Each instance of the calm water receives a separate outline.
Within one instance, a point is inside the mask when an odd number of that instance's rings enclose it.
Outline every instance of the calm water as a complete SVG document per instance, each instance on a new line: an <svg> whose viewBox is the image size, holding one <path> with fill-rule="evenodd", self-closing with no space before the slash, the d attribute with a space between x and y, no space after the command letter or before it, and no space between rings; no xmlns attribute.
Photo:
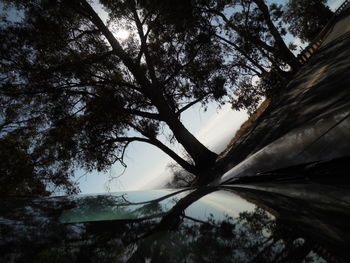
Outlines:
<svg viewBox="0 0 350 263"><path fill-rule="evenodd" d="M0 218L0 256L1 262L242 262L349 262L350 258L347 252L350 242L350 200L349 187L345 184L326 185L315 182L290 182L281 184L263 184L246 186L210 187L199 189L189 189L117 193L106 195L59 197L44 199L13 199L1 200Z"/></svg>

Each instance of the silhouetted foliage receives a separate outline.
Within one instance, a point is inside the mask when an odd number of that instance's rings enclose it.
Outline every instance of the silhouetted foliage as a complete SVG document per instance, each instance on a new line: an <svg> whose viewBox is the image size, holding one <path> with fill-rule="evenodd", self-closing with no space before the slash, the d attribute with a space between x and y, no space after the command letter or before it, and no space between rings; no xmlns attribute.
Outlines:
<svg viewBox="0 0 350 263"><path fill-rule="evenodd" d="M186 187L190 186L194 182L196 177L192 174L185 170L183 168L176 164L171 164L166 168L170 169L171 177L167 183L166 182L165 187L170 188L175 188Z"/></svg>
<svg viewBox="0 0 350 263"><path fill-rule="evenodd" d="M233 96L231 100L234 109L244 109L251 113L256 109L263 97L271 97L273 92L278 92L281 87L272 85L275 81L267 81L270 76L274 79L278 78L283 84L290 80L300 67L300 63L292 52L292 46L285 43L283 39L287 32L286 25L282 20L283 6L275 4L268 5L265 1L257 0L255 1L189 1L185 3L181 1L162 1L161 7L175 5L181 6L183 12L186 16L179 15L176 19L172 19L174 13L169 9L165 9L165 23L179 27L186 25L197 28L211 37L211 41L218 43L225 58L224 71L226 82L230 84ZM259 85L252 85L253 77L262 78Z"/></svg>
<svg viewBox="0 0 350 263"><path fill-rule="evenodd" d="M14 145L27 144L14 152L26 154L25 158L35 171L50 171L46 177L41 175L39 181L73 190L74 183L68 179L76 168L105 171L117 162L126 167L123 160L127 147L133 142L145 142L157 147L174 159L181 167L198 177L210 177L208 172L215 162L217 155L209 150L190 133L181 122L181 113L199 102L205 107L209 102L223 103L231 100L234 109L247 109L250 113L254 111L263 96L272 97L276 90L280 90L280 83L286 83L300 67L299 62L283 40L286 30L282 22L283 6L274 4L269 5L263 0L245 1L191 1L129 0L90 2L83 0L12 0L2 2L9 13L2 18L0 36L3 41L0 47L0 105L0 138ZM171 134L164 137L178 142L188 154L190 161L176 153L162 141L166 126ZM128 39L119 39L117 33L121 28L129 32ZM14 162L6 162L5 169L14 171ZM251 83L255 75L261 79L257 86Z"/></svg>
<svg viewBox="0 0 350 263"><path fill-rule="evenodd" d="M311 42L324 27L330 19L334 13L326 5L327 0L289 0L289 1L285 8L283 16L284 21L289 24L288 31L295 37L300 38L302 42Z"/></svg>
<svg viewBox="0 0 350 263"><path fill-rule="evenodd" d="M180 120L181 113L199 101L204 105L211 101L222 101L227 87L221 73L222 59L219 46L211 42L203 32L190 28L179 31L176 26L164 25L158 13L144 8L136 1L100 1L108 16L106 25L87 1L57 1L32 1L7 1L9 8L16 9L21 14L16 21L4 20L1 26L1 37L4 41L1 47L1 100L6 110L2 111L3 129L1 135L4 136L20 128L30 126L32 133L29 142L31 151L40 152L48 157L64 164L67 171L73 167L80 167L90 170L104 171L117 161L124 165L123 158L127 146L134 141L149 143L161 149L186 169L196 174L212 165L217 156L198 141L182 124ZM187 162L159 140L164 125L168 126L176 139L185 149L193 160L194 165ZM124 27L131 33L127 40L118 40L113 34L114 28Z"/></svg>
<svg viewBox="0 0 350 263"><path fill-rule="evenodd" d="M21 127L8 133L4 136L0 138L0 196L39 196L48 195L52 192L63 191L68 194L77 193L79 189L72 179L73 175L73 171L63 156L57 156L57 153L48 153L43 146L35 147L36 142L33 136L33 131L31 127Z"/></svg>
<svg viewBox="0 0 350 263"><path fill-rule="evenodd" d="M243 78L239 84L239 89L236 89L234 93L235 93L236 97L233 101L232 108L236 110L245 109L247 110L248 114L252 115L255 112L262 101L263 97L269 99L269 101L274 101L282 91L283 92L284 88L288 82L288 78L285 78L276 71L272 69L270 71L265 73L256 83L252 83L252 80L249 78Z"/></svg>

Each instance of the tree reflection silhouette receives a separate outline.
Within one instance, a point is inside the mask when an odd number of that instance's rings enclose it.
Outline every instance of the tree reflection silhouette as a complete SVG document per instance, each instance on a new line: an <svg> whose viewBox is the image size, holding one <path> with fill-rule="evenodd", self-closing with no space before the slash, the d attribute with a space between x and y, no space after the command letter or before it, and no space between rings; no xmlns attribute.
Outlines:
<svg viewBox="0 0 350 263"><path fill-rule="evenodd" d="M349 262L349 257L346 253L346 248L349 243L349 230L350 214L349 203L340 201L332 202L328 199L314 198L316 191L301 195L303 189L295 187L301 198L293 198L277 193L253 189L225 188L233 196L239 196L256 205L253 210L240 212L237 216L230 216L226 213L221 219L210 213L206 219L198 218L187 213L191 205L200 199L209 196L219 188L207 187L189 191L187 195L179 197L178 193L170 194L165 198L158 198L145 202L130 202L127 196L110 196L88 197L76 200L62 198L51 201L45 200L18 201L6 215L0 210L2 218L7 218L0 221L0 233L3 238L0 243L0 260L19 262L119 262L164 262L313 262L320 258L327 262ZM115 220L79 221L63 224L57 221L62 210L74 212L82 219L91 215L78 214L85 212L90 213L86 206L92 208L100 206L100 211L107 207L117 209L119 213L138 217ZM340 198L347 189L338 189ZM171 209L163 204L172 204ZM231 201L228 194L227 202Z"/></svg>

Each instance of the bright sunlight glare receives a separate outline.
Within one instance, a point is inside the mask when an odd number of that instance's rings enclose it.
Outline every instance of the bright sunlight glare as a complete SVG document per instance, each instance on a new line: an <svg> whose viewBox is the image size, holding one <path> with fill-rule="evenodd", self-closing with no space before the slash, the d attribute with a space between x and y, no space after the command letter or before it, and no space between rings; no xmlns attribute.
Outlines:
<svg viewBox="0 0 350 263"><path fill-rule="evenodd" d="M126 40L129 36L130 35L129 31L122 29L116 32L116 37L121 40Z"/></svg>

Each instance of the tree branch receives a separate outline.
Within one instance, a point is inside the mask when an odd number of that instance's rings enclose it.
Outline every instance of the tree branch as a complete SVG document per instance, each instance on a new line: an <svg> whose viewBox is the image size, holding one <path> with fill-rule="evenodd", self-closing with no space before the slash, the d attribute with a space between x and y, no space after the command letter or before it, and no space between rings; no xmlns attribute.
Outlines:
<svg viewBox="0 0 350 263"><path fill-rule="evenodd" d="M286 45L276 27L273 23L270 16L268 7L267 6L264 1L265 0L253 0L262 12L263 14L264 19L271 33L275 40L278 44L278 46L286 52L291 53L292 56L295 57L290 51Z"/></svg>
<svg viewBox="0 0 350 263"><path fill-rule="evenodd" d="M232 23L224 14L213 9L208 9L208 11L221 17L226 24L226 25L232 29L240 36L245 39L247 39L247 36L243 36L240 32L240 28L239 28ZM273 47L267 44L257 37L250 36L248 40L250 40L254 43L260 46L268 51L272 53L275 53L277 50Z"/></svg>
<svg viewBox="0 0 350 263"><path fill-rule="evenodd" d="M193 62L193 61L196 57L199 51L202 47L204 45L200 45L196 50L194 54L186 63L179 66L173 73L173 74L168 77L163 83L163 85L164 85L168 84L171 80L177 76L180 71L186 67L191 63Z"/></svg>
<svg viewBox="0 0 350 263"><path fill-rule="evenodd" d="M165 153L186 170L191 173L194 174L198 174L198 171L195 166L194 166L190 164L185 160L168 147L162 143L162 142L157 139L153 137L151 138L140 128L132 124L129 124L129 125L144 136L148 138L146 142L155 146L162 150Z"/></svg>
<svg viewBox="0 0 350 263"><path fill-rule="evenodd" d="M139 18L139 17L136 10L135 3L134 1L131 1L131 7L133 15L135 20L138 33L141 43L141 50L144 52L142 52L145 56L146 63L148 67L151 78L153 83L155 84L158 82L156 77L155 70L152 60L147 47L147 36L144 34L143 29L143 25Z"/></svg>
<svg viewBox="0 0 350 263"><path fill-rule="evenodd" d="M188 109L194 105L198 103L203 100L206 96L210 95L212 93L206 93L206 94L195 100L189 103L185 106L177 111L176 114L177 115L179 116L180 114Z"/></svg>
<svg viewBox="0 0 350 263"><path fill-rule="evenodd" d="M98 33L99 31L95 29L96 30L86 30L74 29L76 30L82 33L79 33L76 37L74 30L72 32L73 38L72 38L67 41L75 41L80 38L84 36L84 35L95 34L93 33Z"/></svg>
<svg viewBox="0 0 350 263"><path fill-rule="evenodd" d="M122 47L118 41L111 32L106 26L99 16L90 5L86 0L76 0L80 5L86 12L87 16L90 20L102 33L106 38L112 48L114 53L120 58L128 69L133 75L142 88L143 93L150 98L152 97L152 85L145 75L140 67L135 64L128 54L124 51Z"/></svg>
<svg viewBox="0 0 350 263"><path fill-rule="evenodd" d="M162 119L160 115L155 113L146 112L133 109L125 109L124 112L136 115L138 116L147 118L155 120L162 121Z"/></svg>
<svg viewBox="0 0 350 263"><path fill-rule="evenodd" d="M262 72L266 72L266 71L259 63L255 61L242 49L236 44L233 42L217 34L215 34L216 37L228 44L232 46L247 59L256 67Z"/></svg>
<svg viewBox="0 0 350 263"><path fill-rule="evenodd" d="M270 16L268 7L265 3L264 0L253 0L262 12L265 21L268 27L271 34L275 40L275 43L276 41L278 47L275 52L282 58L284 58L289 65L294 69L298 69L300 65L299 61L297 60L295 56L289 49L285 43L281 35L276 27L273 23Z"/></svg>

